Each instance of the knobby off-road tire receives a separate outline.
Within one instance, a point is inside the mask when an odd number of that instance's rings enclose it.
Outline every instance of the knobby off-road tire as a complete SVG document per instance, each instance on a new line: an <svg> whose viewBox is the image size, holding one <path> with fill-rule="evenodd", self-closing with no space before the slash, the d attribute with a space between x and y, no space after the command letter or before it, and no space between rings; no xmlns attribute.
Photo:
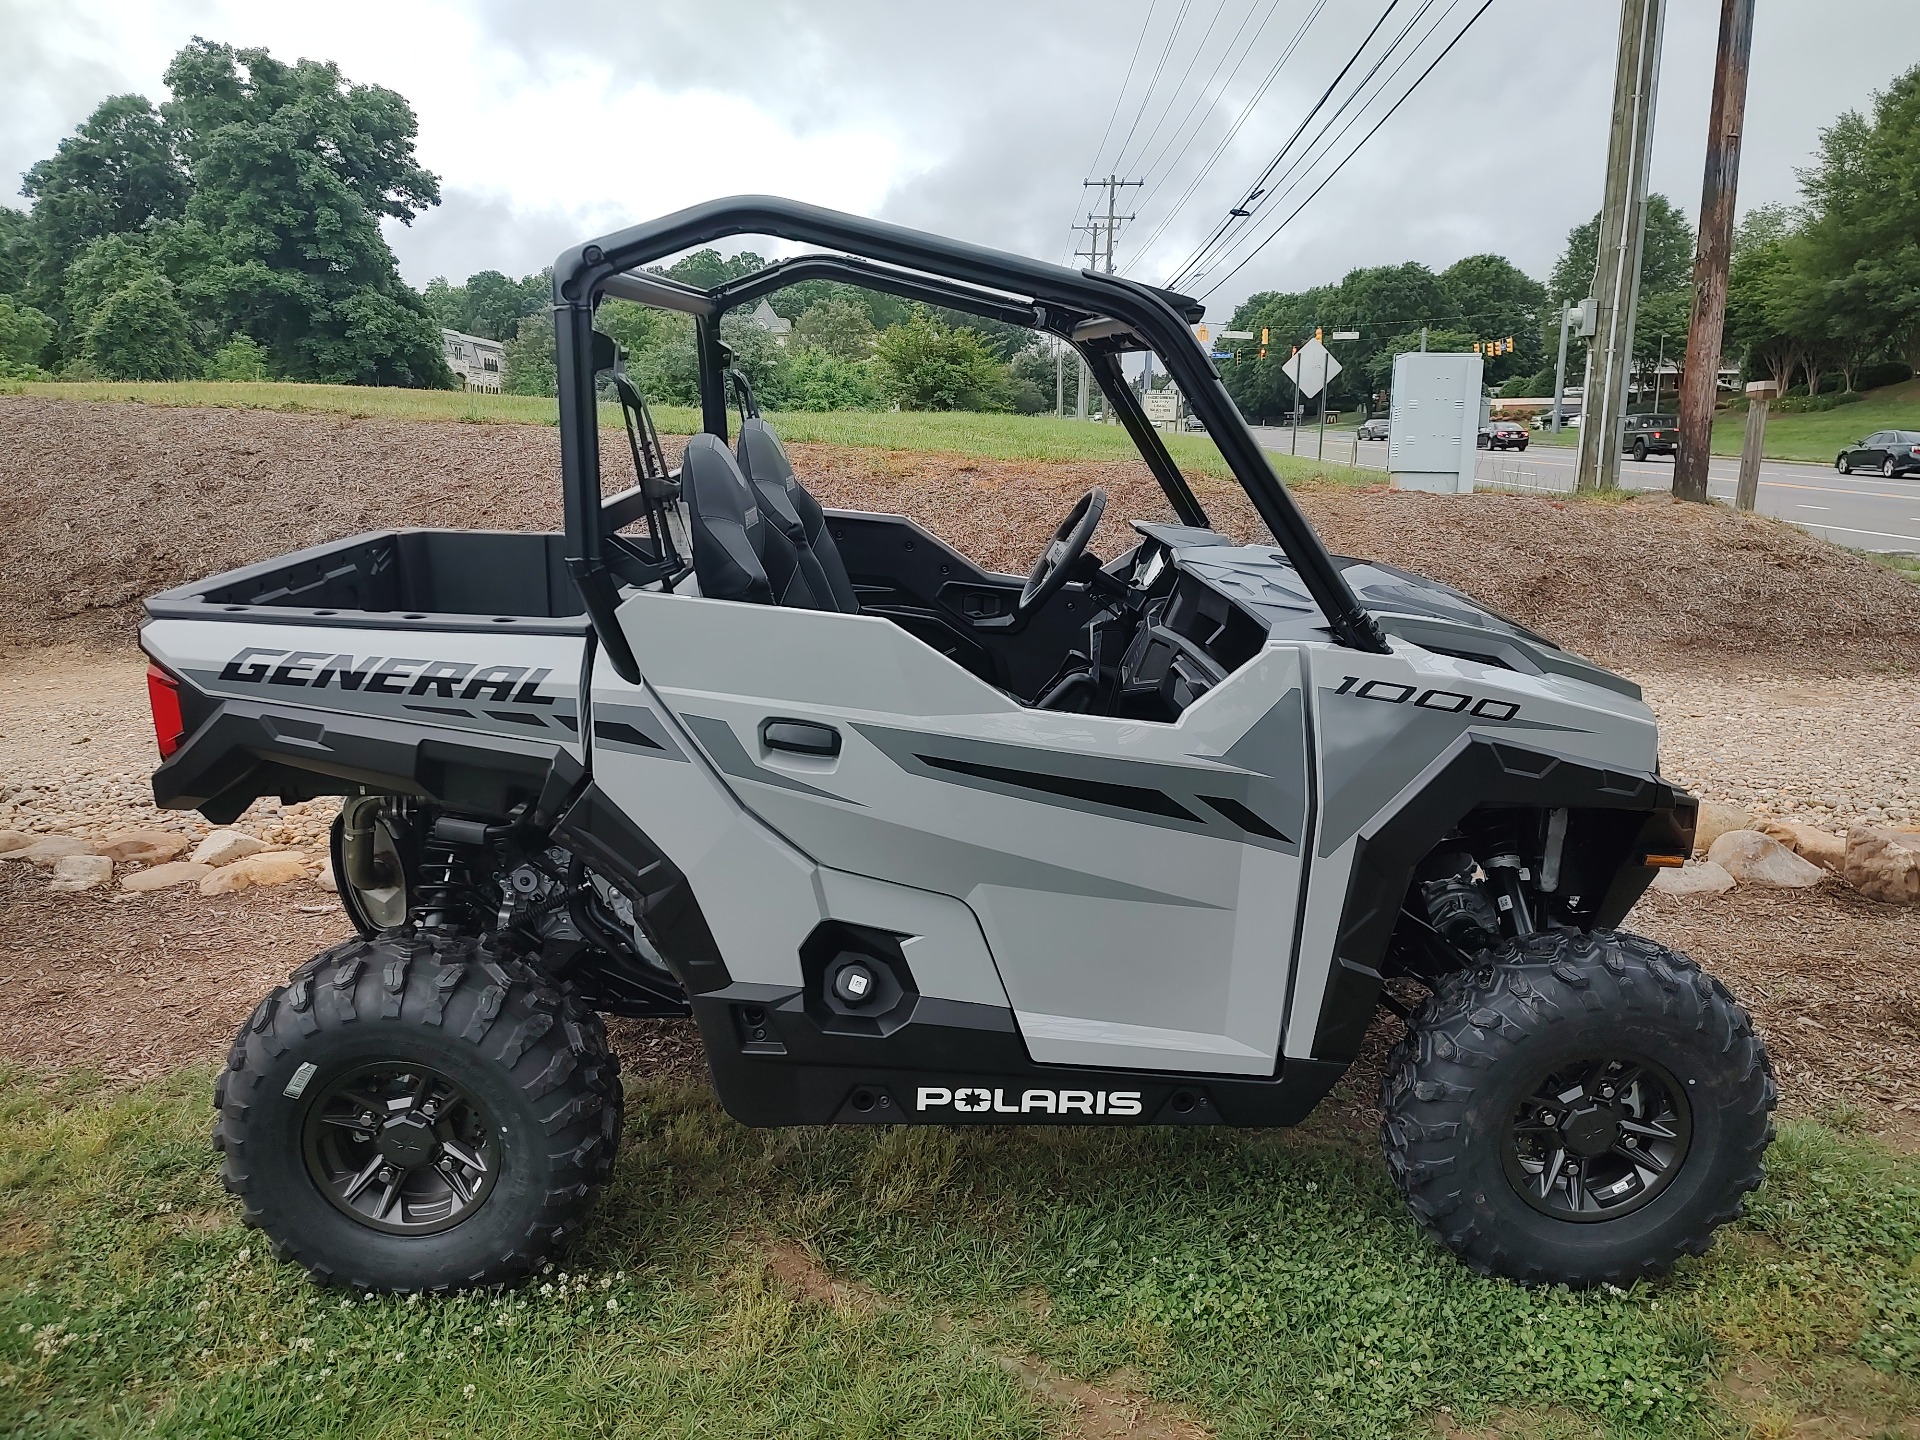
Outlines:
<svg viewBox="0 0 1920 1440"><path fill-rule="evenodd" d="M610 1175L622 1125L622 1089L601 1019L574 995L511 951L468 938L396 933L347 942L319 955L263 1000L239 1031L215 1091L214 1147L225 1155L221 1179L281 1258L297 1261L323 1283L385 1291L442 1291L513 1281L541 1266L582 1223L594 1193ZM351 1199L352 1174L342 1184L338 1165L380 1164L386 1152L401 1156L391 1171L431 1193L410 1207L403 1186L385 1211L377 1180ZM360 1130L355 1111L377 1122ZM480 1162L467 1169L454 1153Z"/></svg>
<svg viewBox="0 0 1920 1440"><path fill-rule="evenodd" d="M1442 980L1390 1056L1382 1096L1382 1142L1391 1175L1420 1224L1475 1270L1531 1284L1624 1284L1663 1272L1683 1254L1703 1254L1719 1226L1741 1215L1745 1195L1762 1184L1777 1094L1767 1056L1744 1009L1692 960L1635 935L1554 931L1505 944L1477 968ZM1631 1102L1642 1114L1669 1102L1668 1117L1614 1132L1612 1145L1658 1148L1668 1169L1652 1178L1627 1179L1612 1209L1547 1188L1521 1157L1559 1145L1579 1170L1622 1176L1624 1154L1644 1161L1646 1149L1594 1151ZM1562 1094L1558 1111L1535 1103L1544 1088ZM1608 1080L1628 1079L1638 1068L1631 1101ZM1663 1132L1680 1135L1684 1142L1638 1138ZM1584 1075L1591 1095L1573 1096ZM1594 1211L1571 1214L1582 1201Z"/></svg>

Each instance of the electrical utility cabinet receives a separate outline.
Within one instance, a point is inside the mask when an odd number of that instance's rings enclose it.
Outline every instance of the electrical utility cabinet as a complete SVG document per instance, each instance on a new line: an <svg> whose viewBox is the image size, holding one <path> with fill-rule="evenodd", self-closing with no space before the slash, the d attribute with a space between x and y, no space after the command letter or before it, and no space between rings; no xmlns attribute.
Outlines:
<svg viewBox="0 0 1920 1440"><path fill-rule="evenodd" d="M1482 393L1483 357L1478 354L1407 352L1394 357L1388 464L1393 487L1439 493L1468 493L1474 489L1477 437L1485 407Z"/></svg>

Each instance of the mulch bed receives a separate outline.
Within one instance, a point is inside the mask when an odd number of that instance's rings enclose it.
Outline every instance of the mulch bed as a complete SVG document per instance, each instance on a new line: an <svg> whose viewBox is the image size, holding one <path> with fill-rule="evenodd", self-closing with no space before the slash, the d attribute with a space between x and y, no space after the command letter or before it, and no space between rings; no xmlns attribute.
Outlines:
<svg viewBox="0 0 1920 1440"><path fill-rule="evenodd" d="M123 645L137 625L139 599L176 583L357 532L393 526L523 529L558 526L558 433L545 427L392 421L332 415L176 408L0 396L0 645L73 641ZM1332 548L1438 577L1600 662L1638 671L1765 668L1793 674L1838 675L1920 669L1920 587L1779 521L1654 497L1607 505L1498 494L1442 497L1369 489L1308 488L1298 498ZM1023 573L1078 492L1098 483L1113 500L1097 548L1110 555L1129 542L1124 519L1166 517L1165 500L1139 463L1019 463L937 454L807 445L792 447L802 478L830 505L910 514L990 568ZM1247 540L1263 533L1237 487L1195 477L1218 528ZM608 445L609 484L618 484L624 452Z"/></svg>

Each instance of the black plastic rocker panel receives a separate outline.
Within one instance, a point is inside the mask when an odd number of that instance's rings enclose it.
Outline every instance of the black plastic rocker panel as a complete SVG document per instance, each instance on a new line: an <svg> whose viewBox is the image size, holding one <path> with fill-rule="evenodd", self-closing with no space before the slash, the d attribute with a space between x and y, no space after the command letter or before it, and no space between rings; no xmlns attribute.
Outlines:
<svg viewBox="0 0 1920 1440"><path fill-rule="evenodd" d="M1288 1060L1272 1078L1249 1078L1035 1064L1028 1055L1010 1009L917 996L906 1021L884 1034L840 1034L824 1028L800 988L737 983L692 999L718 1094L730 1117L750 1125L876 1124L1185 1125L1289 1126L1304 1118L1346 1070L1345 1064ZM947 1101L922 1107L925 1091L947 1092Z"/></svg>

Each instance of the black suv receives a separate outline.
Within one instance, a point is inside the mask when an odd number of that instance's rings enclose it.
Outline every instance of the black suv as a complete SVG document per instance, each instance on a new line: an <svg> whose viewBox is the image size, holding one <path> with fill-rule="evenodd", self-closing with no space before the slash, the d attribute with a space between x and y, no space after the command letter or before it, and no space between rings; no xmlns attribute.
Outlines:
<svg viewBox="0 0 1920 1440"><path fill-rule="evenodd" d="M1649 454L1675 455L1678 437L1677 416L1643 414L1625 416L1623 424L1622 448L1630 453L1636 461L1644 461Z"/></svg>
<svg viewBox="0 0 1920 1440"><path fill-rule="evenodd" d="M1841 451L1836 460L1836 469L1843 475L1856 471L1876 471L1889 478L1920 470L1920 431L1886 430L1871 434L1856 445Z"/></svg>

